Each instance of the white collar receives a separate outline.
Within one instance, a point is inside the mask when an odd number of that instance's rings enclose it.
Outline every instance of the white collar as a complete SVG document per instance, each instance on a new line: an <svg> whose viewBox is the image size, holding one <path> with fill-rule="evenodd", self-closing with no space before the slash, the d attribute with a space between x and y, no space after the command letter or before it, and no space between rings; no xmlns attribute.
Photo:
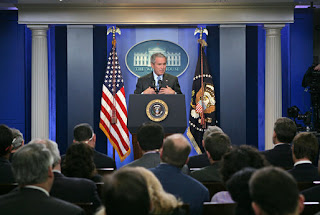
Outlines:
<svg viewBox="0 0 320 215"><path fill-rule="evenodd" d="M28 188L39 190L43 192L49 197L50 196L48 191L38 186L31 185L27 185L23 187Z"/></svg>
<svg viewBox="0 0 320 215"><path fill-rule="evenodd" d="M161 77L160 80L164 79L163 78L163 75L158 76L158 74L157 76L153 70L153 74L154 80L158 80L157 77Z"/></svg>
<svg viewBox="0 0 320 215"><path fill-rule="evenodd" d="M299 161L294 164L294 166L301 164L311 164L313 163L309 160L301 160L303 161Z"/></svg>

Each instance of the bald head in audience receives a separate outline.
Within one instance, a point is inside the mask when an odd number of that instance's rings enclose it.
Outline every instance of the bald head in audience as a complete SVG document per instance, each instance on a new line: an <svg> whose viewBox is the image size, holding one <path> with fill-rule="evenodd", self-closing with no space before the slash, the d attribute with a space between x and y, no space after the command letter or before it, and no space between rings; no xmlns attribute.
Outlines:
<svg viewBox="0 0 320 215"><path fill-rule="evenodd" d="M187 139L181 134L173 134L165 139L163 146L160 150L160 153L161 161L170 164L179 168L182 168L185 163L187 162L189 154L191 150L191 147Z"/></svg>

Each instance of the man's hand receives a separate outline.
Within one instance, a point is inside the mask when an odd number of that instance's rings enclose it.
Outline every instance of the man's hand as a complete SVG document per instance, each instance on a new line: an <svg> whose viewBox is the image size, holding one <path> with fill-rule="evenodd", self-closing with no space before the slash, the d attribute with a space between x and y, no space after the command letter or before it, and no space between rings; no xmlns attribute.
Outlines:
<svg viewBox="0 0 320 215"><path fill-rule="evenodd" d="M156 94L155 90L153 89L155 88L148 87L147 89L143 91L143 94Z"/></svg>
<svg viewBox="0 0 320 215"><path fill-rule="evenodd" d="M320 64L318 64L318 65L314 67L314 70L320 71Z"/></svg>
<svg viewBox="0 0 320 215"><path fill-rule="evenodd" d="M159 94L175 94L175 92L171 87L165 86L167 87L162 87L159 92Z"/></svg>

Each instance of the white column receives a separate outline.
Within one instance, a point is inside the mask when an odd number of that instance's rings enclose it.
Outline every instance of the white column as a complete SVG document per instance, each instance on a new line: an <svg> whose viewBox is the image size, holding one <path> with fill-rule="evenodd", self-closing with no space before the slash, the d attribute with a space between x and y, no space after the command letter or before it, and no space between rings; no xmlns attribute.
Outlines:
<svg viewBox="0 0 320 215"><path fill-rule="evenodd" d="M31 138L49 138L49 118L48 85L48 60L47 39L47 35L48 25L28 25L26 26L32 30L32 77L31 108Z"/></svg>
<svg viewBox="0 0 320 215"><path fill-rule="evenodd" d="M281 50L281 29L286 25L282 24L265 24L264 27L266 31L266 45L265 68L265 149L273 148L273 144L272 139L274 123L275 123L276 119L282 116L282 85Z"/></svg>

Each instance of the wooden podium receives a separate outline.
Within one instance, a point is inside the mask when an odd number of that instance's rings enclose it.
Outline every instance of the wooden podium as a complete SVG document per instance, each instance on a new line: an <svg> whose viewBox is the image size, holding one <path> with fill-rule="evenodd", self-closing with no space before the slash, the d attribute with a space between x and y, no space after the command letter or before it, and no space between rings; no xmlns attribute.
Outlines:
<svg viewBox="0 0 320 215"><path fill-rule="evenodd" d="M186 114L185 101L185 97L183 94L169 95L163 95L155 94L157 95L130 94L129 97L128 120L128 128L132 136L132 141L134 156L135 160L141 157L142 153L140 148L137 142L137 136L136 134L138 129L143 123L148 122L153 122L161 124L164 128L165 136L175 133L184 133L187 127ZM162 106L166 107L161 111L167 111L166 117L162 120L157 122L161 117L158 118L153 116L151 112L157 112L152 105L160 103L161 104L157 106Z"/></svg>

